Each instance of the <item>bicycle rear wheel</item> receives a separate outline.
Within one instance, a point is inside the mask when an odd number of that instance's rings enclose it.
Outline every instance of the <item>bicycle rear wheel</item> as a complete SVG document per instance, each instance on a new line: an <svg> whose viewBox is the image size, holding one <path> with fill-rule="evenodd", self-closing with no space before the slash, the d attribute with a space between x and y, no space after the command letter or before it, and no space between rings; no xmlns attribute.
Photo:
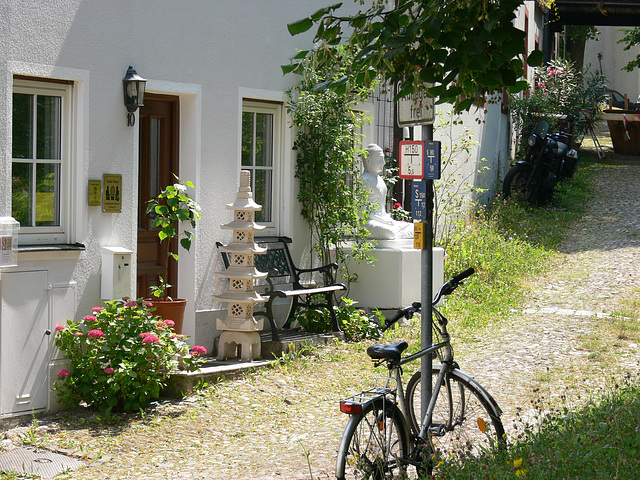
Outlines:
<svg viewBox="0 0 640 480"><path fill-rule="evenodd" d="M493 447L504 442L504 429L500 418L496 414L497 406L491 397L470 377L456 369L446 374L433 411L430 431L436 454L448 459L470 456L481 456ZM407 408L411 423L415 431L419 431L419 421L421 417L421 372L417 371L407 384L406 394ZM438 378L442 365L433 365L432 392Z"/></svg>
<svg viewBox="0 0 640 480"><path fill-rule="evenodd" d="M381 398L366 406L361 414L352 416L345 430L338 453L336 468L336 476L338 480L392 479L399 475L404 474L405 470L399 459L406 457L409 451L409 438L404 417L393 401L387 400Z"/></svg>

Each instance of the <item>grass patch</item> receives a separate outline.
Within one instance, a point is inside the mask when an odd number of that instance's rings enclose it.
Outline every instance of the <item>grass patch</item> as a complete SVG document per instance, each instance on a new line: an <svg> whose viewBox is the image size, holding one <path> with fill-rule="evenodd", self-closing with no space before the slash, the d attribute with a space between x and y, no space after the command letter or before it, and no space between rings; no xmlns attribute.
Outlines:
<svg viewBox="0 0 640 480"><path fill-rule="evenodd" d="M498 198L492 205L483 207L472 219L461 226L455 234L441 243L447 253L445 272L447 278L471 266L477 271L449 301L445 309L456 320L456 324L466 330L489 325L495 318L508 318L527 292L527 279L544 273L557 251L569 227L583 216L589 200L593 196L592 180L602 166L596 162L597 157L586 154L582 160L573 178L558 187L554 205L539 207Z"/></svg>
<svg viewBox="0 0 640 480"><path fill-rule="evenodd" d="M626 479L637 478L640 471L640 428L637 423L640 416L640 384L637 379L627 378L620 384L612 385L602 395L574 413L568 404L551 412L539 410L539 422L532 425L525 425L519 442L508 448L479 459L469 459L462 465L445 462L435 478L461 480L482 478L501 479L525 478L531 480L580 479Z"/></svg>

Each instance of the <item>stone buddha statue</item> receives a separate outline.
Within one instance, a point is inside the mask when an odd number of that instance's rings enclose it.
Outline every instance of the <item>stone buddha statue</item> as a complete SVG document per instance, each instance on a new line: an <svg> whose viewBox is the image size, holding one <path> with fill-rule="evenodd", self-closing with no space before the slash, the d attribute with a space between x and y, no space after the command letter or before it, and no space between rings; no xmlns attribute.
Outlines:
<svg viewBox="0 0 640 480"><path fill-rule="evenodd" d="M369 200L371 205L369 213L369 217L365 224L370 233L370 239L389 240L413 238L414 229L412 223L394 220L386 211L386 205L387 187L381 175L385 164L384 154L381 148L375 144L371 144L366 147L367 155L363 160L364 168L364 172L361 177L362 182L369 192Z"/></svg>

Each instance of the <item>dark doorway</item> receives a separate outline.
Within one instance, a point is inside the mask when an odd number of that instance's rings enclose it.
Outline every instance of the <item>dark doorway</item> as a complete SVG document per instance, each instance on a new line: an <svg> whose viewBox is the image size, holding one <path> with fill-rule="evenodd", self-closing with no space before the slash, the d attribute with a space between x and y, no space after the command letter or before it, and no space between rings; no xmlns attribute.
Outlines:
<svg viewBox="0 0 640 480"><path fill-rule="evenodd" d="M166 241L159 243L158 228L150 228L153 221L153 213L146 215L148 200L154 197L167 185L175 183L173 174L178 175L178 122L179 98L173 96L146 94L143 106L140 111L139 126L139 185L137 270L137 297L149 297L151 286L158 285L160 275L172 286L167 295L174 296L177 292L177 263L168 259L168 251L177 252L177 239L172 246Z"/></svg>

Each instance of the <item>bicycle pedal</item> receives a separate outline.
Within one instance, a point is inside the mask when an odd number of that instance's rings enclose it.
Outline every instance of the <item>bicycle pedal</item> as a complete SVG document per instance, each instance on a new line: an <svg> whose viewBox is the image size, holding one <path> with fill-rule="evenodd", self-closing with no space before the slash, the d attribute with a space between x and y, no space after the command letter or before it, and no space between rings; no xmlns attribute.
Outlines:
<svg viewBox="0 0 640 480"><path fill-rule="evenodd" d="M428 431L431 436L437 436L441 437L446 435L447 429L445 424L432 424L432 425L428 427Z"/></svg>

